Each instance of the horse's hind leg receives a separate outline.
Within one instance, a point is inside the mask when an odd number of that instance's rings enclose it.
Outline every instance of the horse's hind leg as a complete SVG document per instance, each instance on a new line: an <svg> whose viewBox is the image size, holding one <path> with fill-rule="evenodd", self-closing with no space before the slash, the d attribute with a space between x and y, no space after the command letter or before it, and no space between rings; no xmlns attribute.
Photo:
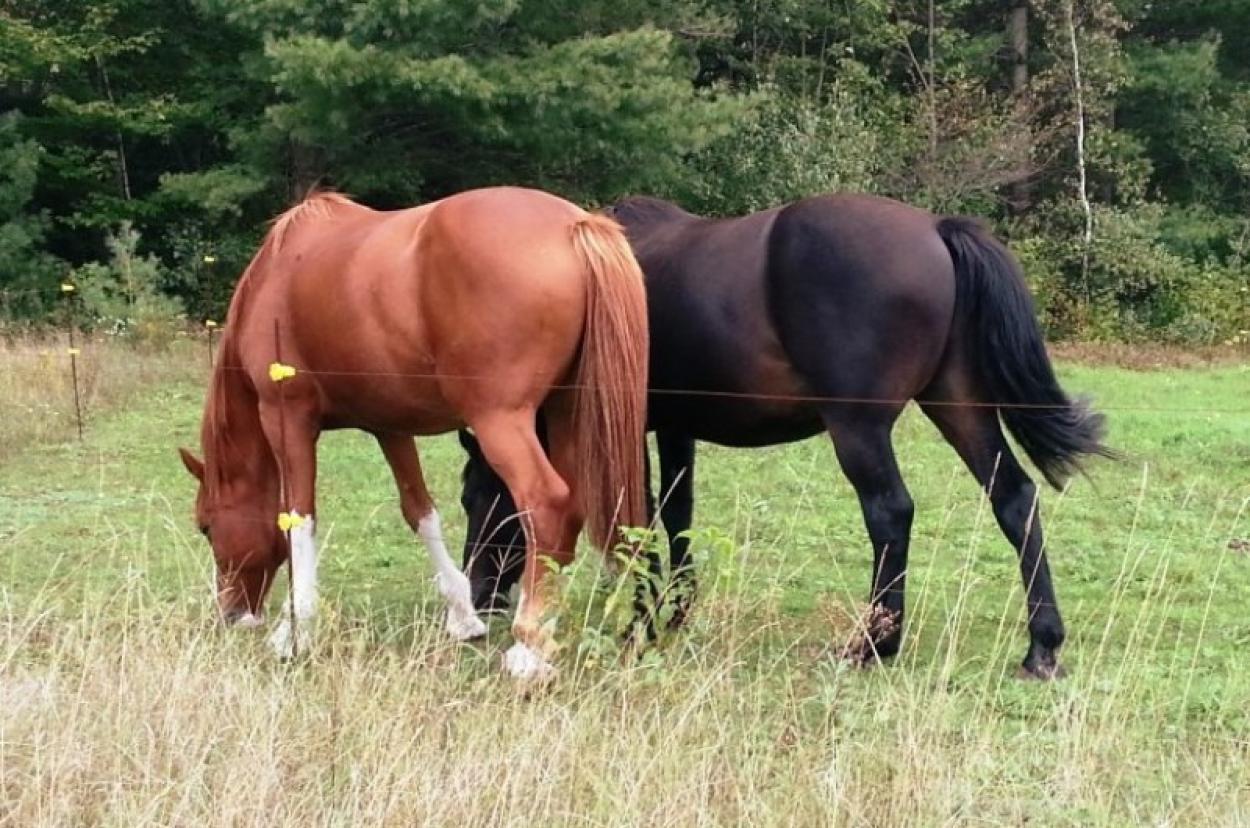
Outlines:
<svg viewBox="0 0 1250 828"><path fill-rule="evenodd" d="M860 640L848 648L847 657L862 663L895 655L900 648L905 604L905 581L914 505L898 469L890 434L902 406L873 406L852 410L848 406L834 405L826 408L823 415L841 467L856 491L874 553L870 614L865 623Z"/></svg>
<svg viewBox="0 0 1250 828"><path fill-rule="evenodd" d="M925 394L921 407L961 457L988 494L996 518L1002 531L1017 551L1029 610L1030 647L1022 665L1022 676L1047 679L1063 676L1056 654L1066 636L1056 599L1046 556L1036 488L1012 452L1002 432L996 409L959 404L968 397L930 391Z"/></svg>
<svg viewBox="0 0 1250 828"><path fill-rule="evenodd" d="M439 514L425 484L415 443L410 436L378 434L376 438L391 469L400 493L401 507L405 520L423 541L435 569L435 582L447 605L446 630L452 638L462 641L479 637L486 634L486 626L477 616L473 606L469 581L450 557L443 539Z"/></svg>
<svg viewBox="0 0 1250 828"><path fill-rule="evenodd" d="M520 600L513 622L514 644L504 656L504 669L517 679L546 680L554 675L554 667L548 662L555 645L543 620L551 602L556 598L549 574L549 560L562 567L572 561L581 524L568 480L572 479L574 452L569 411L565 405L547 407L551 457L550 462L535 433L533 410L486 414L469 422L478 438L484 456L507 485L520 514L526 535L526 558Z"/></svg>

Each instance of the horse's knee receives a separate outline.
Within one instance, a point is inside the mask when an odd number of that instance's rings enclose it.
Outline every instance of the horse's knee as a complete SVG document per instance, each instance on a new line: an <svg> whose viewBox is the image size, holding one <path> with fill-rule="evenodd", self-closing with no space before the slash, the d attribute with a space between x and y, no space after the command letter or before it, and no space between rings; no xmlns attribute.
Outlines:
<svg viewBox="0 0 1250 828"><path fill-rule="evenodd" d="M884 543L901 533L909 533L914 517L914 501L906 489L900 486L867 499L865 504L866 522L875 542Z"/></svg>
<svg viewBox="0 0 1250 828"><path fill-rule="evenodd" d="M991 499L998 521L1018 549L1030 534L1037 534L1037 515L1038 495L1036 486L1025 477L1012 485L996 488Z"/></svg>

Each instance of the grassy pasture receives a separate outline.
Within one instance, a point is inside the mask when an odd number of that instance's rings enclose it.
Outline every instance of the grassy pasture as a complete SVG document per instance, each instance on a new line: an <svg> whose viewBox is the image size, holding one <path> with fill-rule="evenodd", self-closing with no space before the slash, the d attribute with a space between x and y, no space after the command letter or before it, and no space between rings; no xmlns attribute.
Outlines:
<svg viewBox="0 0 1250 828"><path fill-rule="evenodd" d="M164 357L85 348L96 376L86 443L73 441L59 364L15 346L0 352L0 826L102 825L1003 825L1238 825L1250 822L1250 366L1139 370L1067 362L1062 371L1071 390L1092 392L1110 417L1112 444L1128 456L1043 499L1051 561L1070 636L1063 655L1071 676L1055 684L1020 683L1011 676L1027 645L1016 564L974 482L922 415L910 409L896 432L901 464L917 504L906 648L895 664L870 671L850 671L837 658L867 591L870 555L856 503L824 440L759 451L701 450L696 518L703 593L690 627L638 660L619 658L611 631L613 590L586 549L572 570L562 618L562 679L547 693L526 699L498 674L507 625L496 621L486 642L459 646L443 639L429 565L401 518L385 465L369 437L349 431L322 440L319 521L324 599L318 652L295 665L275 664L258 634L216 629L209 600L210 556L189 518L194 488L172 449L195 443L204 383L204 354L187 347ZM449 534L458 546L464 528L457 504L460 449L448 437L422 441L422 455Z"/></svg>

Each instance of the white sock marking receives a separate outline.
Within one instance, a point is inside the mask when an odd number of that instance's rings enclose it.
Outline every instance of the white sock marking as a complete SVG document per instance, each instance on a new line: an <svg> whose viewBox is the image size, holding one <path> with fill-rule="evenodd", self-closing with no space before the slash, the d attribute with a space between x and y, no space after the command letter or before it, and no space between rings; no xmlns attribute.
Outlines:
<svg viewBox="0 0 1250 828"><path fill-rule="evenodd" d="M532 681L541 683L551 680L557 674L557 670L538 652L521 641L517 641L503 656L503 668L509 675L518 680L528 682ZM515 619L525 619L526 591L521 589Z"/></svg>
<svg viewBox="0 0 1250 828"><path fill-rule="evenodd" d="M425 545L436 571L435 578L436 586L447 602L446 630L453 639L462 641L484 636L487 630L485 623L477 616L472 603L470 585L468 580L451 558L443 540L440 519L437 510L432 511L418 521L418 533Z"/></svg>
<svg viewBox="0 0 1250 828"><path fill-rule="evenodd" d="M523 681L545 682L554 678L557 672L555 667L550 664L539 654L525 644L518 641L505 653L503 660L504 670L515 679Z"/></svg>
<svg viewBox="0 0 1250 828"><path fill-rule="evenodd" d="M250 629L262 627L264 624L264 618L247 611L234 622L234 626Z"/></svg>
<svg viewBox="0 0 1250 828"><path fill-rule="evenodd" d="M306 652L311 643L311 632L316 613L318 597L317 584L317 551L315 541L315 523L313 518L308 517L290 530L292 584L296 630L292 636L290 603L285 603L281 615L282 621L270 638L270 644L280 658L291 658L297 651ZM298 513L292 512L292 517L299 517Z"/></svg>

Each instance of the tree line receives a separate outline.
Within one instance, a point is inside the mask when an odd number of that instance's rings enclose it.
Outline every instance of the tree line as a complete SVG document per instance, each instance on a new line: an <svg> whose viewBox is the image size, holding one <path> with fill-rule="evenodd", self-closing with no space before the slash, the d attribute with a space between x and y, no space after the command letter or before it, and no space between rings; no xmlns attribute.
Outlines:
<svg viewBox="0 0 1250 828"><path fill-rule="evenodd" d="M872 191L940 211L983 215L1022 258L1050 336L1212 344L1250 340L1250 50L1250 1L1162 2L1142 0L443 0L1 0L0 5L0 319L35 323L59 312L58 287L67 280L79 286L82 323L125 334L160 329L181 313L193 320L217 316L271 216L315 186L335 187L377 208L407 206L476 186L507 183L539 186L591 207L634 192L670 197L696 213L733 215L823 191Z"/></svg>

